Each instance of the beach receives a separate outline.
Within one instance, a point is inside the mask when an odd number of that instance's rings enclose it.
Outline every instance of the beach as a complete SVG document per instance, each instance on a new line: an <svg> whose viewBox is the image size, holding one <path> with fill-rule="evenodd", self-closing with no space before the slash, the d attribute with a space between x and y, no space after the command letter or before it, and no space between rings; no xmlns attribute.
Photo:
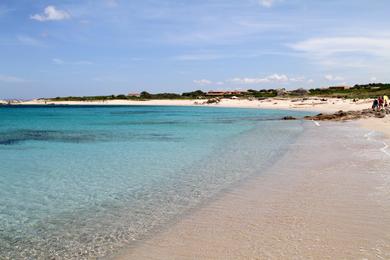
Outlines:
<svg viewBox="0 0 390 260"><path fill-rule="evenodd" d="M85 155L71 159L76 170L83 176L84 166L94 175L85 179L84 189L90 187L96 173L105 175L99 177L104 183L92 183L95 187L87 193L73 183L62 192L66 195L70 187L75 189L75 198L64 198L71 201L83 196L88 197L79 207L89 207L91 202L100 207L79 213L73 209L64 217L60 211L38 225L43 231L32 245L41 249L35 256L54 256L48 250L62 256L83 258L104 256L110 259L346 259L386 259L390 257L390 153L388 149L390 130L388 118L371 118L345 122L287 121L274 120L290 114L299 117L307 114L366 109L370 105L368 100L357 102L342 99L326 100L281 100L271 99L266 101L222 100L219 104L197 105L193 101L143 101L133 108L128 102L114 101L101 106L84 108L80 105L102 105L88 102L75 103L71 102L55 103L62 106L27 106L28 111L38 109L37 118L46 124L56 108L61 124L52 129L58 129L69 116L79 118L60 132L33 132L21 137L8 137L12 142L38 136L34 141L54 141L59 149L58 142L74 144L74 149ZM152 133L134 139L149 139L158 146L153 148L156 158L161 157L158 147L167 142L175 146L166 150L180 152L182 168L190 169L149 188L127 192L133 184L127 173L141 158L132 153L134 145L118 150L130 140L128 136L112 137L116 143L102 146L101 142L111 142L104 129L114 132L140 126L153 130L168 130L179 126L181 137ZM184 164L197 155L199 142L179 146L181 138L192 136L194 126L204 124L198 131L214 127L216 132L208 136L210 144L214 142L215 134L221 135L220 125L226 125L224 132L232 131L236 137L218 148L208 160ZM165 153L166 159L151 163L152 168L139 168L140 172L154 170L159 179L161 169L172 172L178 155ZM99 189L116 198L111 203L102 195L103 202L91 200L89 196L100 196ZM77 138L67 131L81 127L77 132L84 133L89 125L98 128ZM82 138L94 148L81 151L78 142L84 143ZM124 157L123 168L114 166L116 158ZM142 144L136 154L143 154L145 150ZM118 187L122 189L120 196L126 199L117 199ZM108 164L95 169L97 162ZM82 162L86 154L91 163ZM27 255L31 248L25 248L22 254ZM56 237L48 243L46 237L52 236ZM46 221L54 224L49 228L45 226ZM161 119L155 116L164 110ZM25 103L25 105L43 105L38 103ZM35 151L43 154L47 148ZM96 161L100 154L107 154Z"/></svg>
<svg viewBox="0 0 390 260"><path fill-rule="evenodd" d="M360 110L370 108L373 101L369 99L357 100L355 103L352 99L334 98L326 98L326 99L318 97L302 98L296 97L298 98L270 98L262 100L234 99L222 99L218 104L206 104L207 100L202 99L196 100L145 100L141 101L123 100L91 101L62 101L40 100L34 100L19 102L14 104L27 105L97 105L121 105L160 106L197 106L220 107L243 108L274 109L309 111L323 112L330 113L342 110L346 111L353 110Z"/></svg>
<svg viewBox="0 0 390 260"><path fill-rule="evenodd" d="M390 255L390 203L389 199L390 185L390 165L389 154L384 146L388 139L369 130L359 128L359 123L352 123L325 123L318 126L314 124L310 125L304 135L291 145L289 152L263 174L227 191L216 199L150 239L120 254L117 259L388 259Z"/></svg>
<svg viewBox="0 0 390 260"><path fill-rule="evenodd" d="M65 260L69 259L86 260L166 260L329 259L390 260L390 1L230 0L177 1L173 0L86 0L44 0L26 1L0 0L0 260Z"/></svg>

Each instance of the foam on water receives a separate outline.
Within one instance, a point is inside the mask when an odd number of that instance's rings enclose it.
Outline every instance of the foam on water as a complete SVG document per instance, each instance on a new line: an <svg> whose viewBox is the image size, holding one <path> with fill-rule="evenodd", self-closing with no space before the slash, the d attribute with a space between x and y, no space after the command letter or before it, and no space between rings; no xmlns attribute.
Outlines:
<svg viewBox="0 0 390 260"><path fill-rule="evenodd" d="M59 256L65 258L75 258L107 256L136 240L141 239L179 215L210 198L225 188L250 175L259 174L283 152L287 144L296 138L303 130L300 121L283 122L274 120L286 115L297 115L297 113L283 111L217 108L181 107L0 107L0 256L7 258L49 258Z"/></svg>

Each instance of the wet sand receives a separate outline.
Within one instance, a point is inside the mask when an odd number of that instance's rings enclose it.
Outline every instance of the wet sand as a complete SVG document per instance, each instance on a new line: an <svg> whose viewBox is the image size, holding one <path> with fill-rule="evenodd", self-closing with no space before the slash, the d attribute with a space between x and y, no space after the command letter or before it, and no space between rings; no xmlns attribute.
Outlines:
<svg viewBox="0 0 390 260"><path fill-rule="evenodd" d="M384 134L387 138L390 138L390 117L384 117L386 118L378 119L374 118L370 118L359 120L359 124L363 127L370 130L380 132Z"/></svg>
<svg viewBox="0 0 390 260"><path fill-rule="evenodd" d="M117 259L366 259L390 259L390 156L383 144L383 137L367 130L357 127L359 123L321 123L320 127L307 121L307 130L281 159L268 170L230 190L182 219L167 229L119 254Z"/></svg>

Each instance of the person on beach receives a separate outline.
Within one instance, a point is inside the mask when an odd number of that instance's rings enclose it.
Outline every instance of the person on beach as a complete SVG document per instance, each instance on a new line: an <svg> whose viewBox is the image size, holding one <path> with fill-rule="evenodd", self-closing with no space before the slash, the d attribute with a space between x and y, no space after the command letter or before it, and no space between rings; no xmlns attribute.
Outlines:
<svg viewBox="0 0 390 260"><path fill-rule="evenodd" d="M378 110L384 109L383 108L383 103L384 101L382 96L379 96L378 99Z"/></svg>
<svg viewBox="0 0 390 260"><path fill-rule="evenodd" d="M372 110L374 111L378 109L378 99L374 99L372 106Z"/></svg>
<svg viewBox="0 0 390 260"><path fill-rule="evenodd" d="M383 96L384 103L384 107L388 107L389 103L389 97L386 95Z"/></svg>

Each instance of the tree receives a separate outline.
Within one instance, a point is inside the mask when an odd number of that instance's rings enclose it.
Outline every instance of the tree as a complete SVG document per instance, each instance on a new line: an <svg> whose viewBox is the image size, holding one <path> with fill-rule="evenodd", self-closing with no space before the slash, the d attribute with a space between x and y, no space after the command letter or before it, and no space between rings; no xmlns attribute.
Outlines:
<svg viewBox="0 0 390 260"><path fill-rule="evenodd" d="M188 92L182 93L183 98L184 97L189 97L194 98L202 96L205 96L206 92L205 94L204 92L200 90L197 90L192 92Z"/></svg>
<svg viewBox="0 0 390 260"><path fill-rule="evenodd" d="M140 97L146 99L151 99L152 97L153 96L149 93L145 91L144 91L140 93Z"/></svg>

